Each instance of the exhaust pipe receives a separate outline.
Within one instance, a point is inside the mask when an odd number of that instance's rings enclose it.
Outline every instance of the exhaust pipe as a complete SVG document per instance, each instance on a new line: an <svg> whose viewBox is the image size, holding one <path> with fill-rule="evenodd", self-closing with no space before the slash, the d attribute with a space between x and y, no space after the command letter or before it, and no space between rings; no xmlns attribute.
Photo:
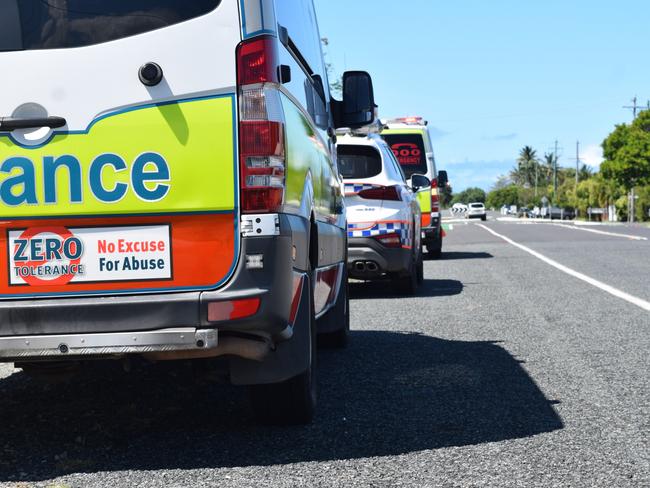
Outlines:
<svg viewBox="0 0 650 488"><path fill-rule="evenodd" d="M365 263L365 268L366 266L367 271L371 272L375 272L379 271L379 267L376 262L372 261L369 261Z"/></svg>
<svg viewBox="0 0 650 488"><path fill-rule="evenodd" d="M366 263L362 261L356 261L354 264L355 270L362 273L366 271Z"/></svg>

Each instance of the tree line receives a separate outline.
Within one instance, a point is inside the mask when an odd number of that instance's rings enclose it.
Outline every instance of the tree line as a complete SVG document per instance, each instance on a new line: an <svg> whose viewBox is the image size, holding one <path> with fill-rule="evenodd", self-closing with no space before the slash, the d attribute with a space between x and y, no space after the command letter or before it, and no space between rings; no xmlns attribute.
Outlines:
<svg viewBox="0 0 650 488"><path fill-rule="evenodd" d="M530 207L541 206L544 197L554 206L576 208L580 216L586 216L588 208L606 208L613 205L620 220L627 220L632 210L630 202L634 201L633 211L637 220L649 220L650 200L650 111L643 111L632 123L617 125L614 130L602 143L604 160L597 172L585 164L579 167L576 186L576 169L557 167L554 154L546 153L541 158L531 146L525 146L521 150L515 166L508 175L500 176L486 197L486 205L495 209L506 205L513 205Z"/></svg>

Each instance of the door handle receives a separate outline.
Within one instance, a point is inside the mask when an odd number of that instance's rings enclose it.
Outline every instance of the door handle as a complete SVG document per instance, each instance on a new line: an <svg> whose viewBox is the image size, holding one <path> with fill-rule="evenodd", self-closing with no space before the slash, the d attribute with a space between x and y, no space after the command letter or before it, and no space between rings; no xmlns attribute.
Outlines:
<svg viewBox="0 0 650 488"><path fill-rule="evenodd" d="M0 117L0 131L12 131L18 129L23 129L47 127L53 129L65 126L67 122L65 118L53 116L40 118L24 118L4 117Z"/></svg>

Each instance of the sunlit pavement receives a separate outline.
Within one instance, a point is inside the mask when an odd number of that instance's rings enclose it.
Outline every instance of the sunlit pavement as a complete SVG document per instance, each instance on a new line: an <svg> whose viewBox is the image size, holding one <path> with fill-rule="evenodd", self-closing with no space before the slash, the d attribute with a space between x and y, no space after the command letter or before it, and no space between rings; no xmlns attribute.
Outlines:
<svg viewBox="0 0 650 488"><path fill-rule="evenodd" d="M448 229L442 260L425 262L426 281L417 297L397 297L385 283L352 285L352 341L348 350L319 352L320 405L317 420L308 427L266 428L253 424L243 390L213 384L208 377L193 382L191 373L180 368L149 369L128 375L113 371L88 372L71 383L44 386L5 366L0 384L0 480L14 486L223 486L519 486L650 487L650 387L648 357L650 346L650 312L553 266L498 236L504 237L565 268L645 302L650 301L650 242L592 233L556 225L528 225L490 220L455 223ZM625 229L643 237L649 229Z"/></svg>

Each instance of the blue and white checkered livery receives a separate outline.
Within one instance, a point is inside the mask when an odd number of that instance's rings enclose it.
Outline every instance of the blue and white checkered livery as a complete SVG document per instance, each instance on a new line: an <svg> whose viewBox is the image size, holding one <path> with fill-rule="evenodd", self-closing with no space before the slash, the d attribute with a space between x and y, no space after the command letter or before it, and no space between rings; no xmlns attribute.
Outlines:
<svg viewBox="0 0 650 488"><path fill-rule="evenodd" d="M388 222L366 223L352 223L348 224L348 238L363 237L371 237L395 233L399 234L403 247L412 247L413 243L412 235L411 224L406 222L392 221Z"/></svg>
<svg viewBox="0 0 650 488"><path fill-rule="evenodd" d="M345 187L344 189L346 196L355 195L364 190L376 188L378 185L367 184L349 183L345 183Z"/></svg>

